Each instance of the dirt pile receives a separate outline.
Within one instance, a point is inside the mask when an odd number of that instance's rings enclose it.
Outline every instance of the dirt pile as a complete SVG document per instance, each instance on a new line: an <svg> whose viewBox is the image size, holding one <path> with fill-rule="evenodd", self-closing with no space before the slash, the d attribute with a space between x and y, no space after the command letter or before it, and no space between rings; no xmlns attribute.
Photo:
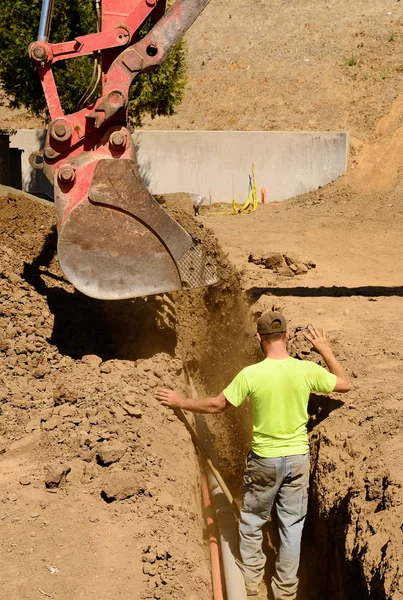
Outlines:
<svg viewBox="0 0 403 600"><path fill-rule="evenodd" d="M254 250L249 254L248 262L261 266L272 271L277 274L290 277L307 273L309 269L317 267L312 260L303 261L294 253L269 252L265 252L262 250Z"/></svg>
<svg viewBox="0 0 403 600"><path fill-rule="evenodd" d="M203 393L219 391L246 361L253 361L253 341L237 274L202 223L194 219L191 201L183 194L161 198L166 207L218 262L221 284L214 288L119 302L98 302L76 292L64 277L57 262L53 207L2 187L0 220L2 256L0 263L0 350L1 382L0 446L3 467L4 539L18 539L10 549L6 541L2 542L11 559L4 563L7 596L16 600L29 595L32 585L56 597L82 599L90 593L107 600L119 592L122 598L175 600L181 598L200 600L211 596L208 560L204 547L196 458L188 433L178 419L153 399L156 386L174 387L189 395L188 372ZM224 468L239 485L239 473L231 470L242 463L246 446L244 417L240 413L236 419L225 416L212 425L213 433L220 446ZM20 577L17 590L9 573L21 572L20 548L34 578ZM81 554L72 551L73 546L81 547ZM81 568L84 555L88 569Z"/></svg>
<svg viewBox="0 0 403 600"><path fill-rule="evenodd" d="M106 525L112 514L127 528L126 545L120 548L122 564L112 573L102 574L102 560L93 559L88 565L87 581L78 575L77 584L89 593L89 581L98 572L94 595L104 598L105 577L111 577L125 598L208 598L210 594L209 573L202 543L202 529L197 478L188 475L197 472L196 457L187 433L175 417L154 400L153 392L157 386L178 387L188 392L183 362L175 356L175 349L132 361L117 359L112 336L105 323L112 323L115 307L96 302L75 293L63 277L54 258L54 236L50 227L53 220L52 210L23 197L6 194L1 198L2 255L0 269L1 302L0 311L0 341L1 387L0 443L3 467L3 546L11 539L24 535L20 528L27 510L34 514L43 503L49 514L69 502L69 510L77 517L85 509L80 499L84 494L93 497L94 519L70 536L80 546L92 522ZM24 540L25 546L31 548L30 567L37 573L38 587L63 598L79 598L69 578L78 568L79 556L59 557L57 578L51 579L48 571L40 570L41 555L54 545L44 540ZM12 579L3 574L9 598L29 597L30 577L21 577L18 591L12 589ZM47 520L47 535L56 539L61 520L54 517ZM12 572L20 569L18 557L10 556L2 568ZM141 544L133 551L138 559L132 574L129 537ZM155 311L149 309L155 320L150 323L151 336L158 320ZM137 320L136 303L131 302L131 320ZM137 355L142 353L141 337L137 342ZM118 581L122 578L129 580L127 589ZM7 479L4 475L9 469L15 472ZM115 558L112 553L107 558L113 562ZM110 514L101 516L106 507Z"/></svg>
<svg viewBox="0 0 403 600"><path fill-rule="evenodd" d="M359 0L353 4L344 0L293 2L275 0L269 4L262 2L252 5L245 0L226 2L213 0L198 19L187 35L189 51L189 76L184 101L173 118L148 119L146 127L171 129L300 130L346 130L361 141L370 140L378 119L385 113L402 88L401 58L403 39L402 11L398 0L392 0L379 4Z"/></svg>

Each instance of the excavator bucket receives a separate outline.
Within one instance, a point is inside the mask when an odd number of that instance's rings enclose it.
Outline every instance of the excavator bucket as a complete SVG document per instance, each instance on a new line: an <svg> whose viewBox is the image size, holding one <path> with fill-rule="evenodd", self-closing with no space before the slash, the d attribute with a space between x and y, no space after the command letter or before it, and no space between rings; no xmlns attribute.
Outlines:
<svg viewBox="0 0 403 600"><path fill-rule="evenodd" d="M126 159L101 159L97 163L87 197L73 208L59 225L58 255L61 266L67 277L78 290L91 297L106 300L124 299L155 294L188 288L213 285L218 281L215 265L202 249L182 227L161 207L144 186L135 161ZM56 187L56 208L60 215L65 204L63 191Z"/></svg>

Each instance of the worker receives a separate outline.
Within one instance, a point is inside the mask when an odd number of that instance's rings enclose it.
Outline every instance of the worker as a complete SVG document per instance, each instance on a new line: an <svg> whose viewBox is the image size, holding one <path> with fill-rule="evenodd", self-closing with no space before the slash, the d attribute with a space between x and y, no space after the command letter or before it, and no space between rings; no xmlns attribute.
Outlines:
<svg viewBox="0 0 403 600"><path fill-rule="evenodd" d="M273 504L276 508L280 539L280 544L271 585L275 600L296 599L301 539L307 508L309 481L309 443L307 429L309 396L311 391L322 393L347 392L352 388L349 376L333 354L324 331L320 332L313 326L308 326L303 335L323 358L329 371L314 362L297 360L287 353L288 330L285 317L278 311L265 312L258 320L256 337L266 358L262 362L244 368L218 396L201 399L184 398L178 392L167 389L157 389L156 397L165 407L183 409L197 413L220 413L232 406L239 407L249 396L253 410L251 449L247 457L244 478L244 492L239 524L240 556L238 563L243 573L248 597L257 595L259 585L263 577L266 559L262 549L263 534L262 528L269 518Z"/></svg>

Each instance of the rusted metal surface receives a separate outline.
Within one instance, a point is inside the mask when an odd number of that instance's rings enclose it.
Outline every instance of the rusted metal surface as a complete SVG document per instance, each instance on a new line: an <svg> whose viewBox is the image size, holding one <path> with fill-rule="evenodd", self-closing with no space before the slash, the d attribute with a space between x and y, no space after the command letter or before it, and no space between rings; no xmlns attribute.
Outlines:
<svg viewBox="0 0 403 600"><path fill-rule="evenodd" d="M165 246L153 232L141 222L122 212L106 207L93 204L86 199L69 215L59 233L58 244L58 258L65 274L77 289L89 296L101 299L122 299L176 290L181 288L181 279L175 263Z"/></svg>
<svg viewBox="0 0 403 600"><path fill-rule="evenodd" d="M217 282L215 268L206 257L200 247L195 245L192 239L177 222L173 220L148 192L143 183L135 162L127 159L104 159L97 162L87 199L75 207L62 222L58 242L58 254L60 263L66 275L75 287L87 295L101 299L122 299L136 296L149 295L192 287L211 285Z"/></svg>
<svg viewBox="0 0 403 600"><path fill-rule="evenodd" d="M144 185L135 162L130 160L100 160L97 165L88 195L92 202L120 210L141 222L159 238L176 261L180 260L186 252L192 245L192 239L177 222L173 220L151 195Z"/></svg>

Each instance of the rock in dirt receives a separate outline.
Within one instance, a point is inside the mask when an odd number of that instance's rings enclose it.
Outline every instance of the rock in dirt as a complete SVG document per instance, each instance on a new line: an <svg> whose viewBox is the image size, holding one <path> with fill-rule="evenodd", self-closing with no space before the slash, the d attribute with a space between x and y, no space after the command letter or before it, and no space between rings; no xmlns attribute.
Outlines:
<svg viewBox="0 0 403 600"><path fill-rule="evenodd" d="M131 406L135 406L138 404L139 398L137 394L130 393L125 396L125 403L131 405Z"/></svg>
<svg viewBox="0 0 403 600"><path fill-rule="evenodd" d="M143 573L147 575L154 576L158 573L157 568L152 564L147 562L143 564Z"/></svg>
<svg viewBox="0 0 403 600"><path fill-rule="evenodd" d="M143 413L142 414L142 410L138 407L127 404L124 404L123 408L127 413L130 416L137 418L141 418Z"/></svg>
<svg viewBox="0 0 403 600"><path fill-rule="evenodd" d="M110 411L114 416L115 420L119 423L123 422L127 415L126 411L119 405L115 405L115 406L110 407Z"/></svg>
<svg viewBox="0 0 403 600"><path fill-rule="evenodd" d="M9 350L10 345L7 339L3 337L0 337L0 352L7 352L8 348Z"/></svg>
<svg viewBox="0 0 403 600"><path fill-rule="evenodd" d="M31 484L31 482L32 478L28 476L21 476L19 480L20 485L25 486L27 486Z"/></svg>
<svg viewBox="0 0 403 600"><path fill-rule="evenodd" d="M105 362L107 363L103 363L100 368L100 372L106 374L110 374L112 371L112 366L111 362Z"/></svg>
<svg viewBox="0 0 403 600"><path fill-rule="evenodd" d="M113 463L118 462L123 456L127 449L127 446L118 442L114 443L107 443L103 442L98 446L97 453L97 459L99 463L103 466L108 466Z"/></svg>
<svg viewBox="0 0 403 600"><path fill-rule="evenodd" d="M8 452L28 452L38 447L41 439L41 432L34 432L16 441L9 447Z"/></svg>
<svg viewBox="0 0 403 600"><path fill-rule="evenodd" d="M67 404L62 406L59 412L59 415L64 418L75 417L77 414L75 407L69 404Z"/></svg>
<svg viewBox="0 0 403 600"><path fill-rule="evenodd" d="M45 487L49 489L59 488L58 487L65 482L67 476L71 469L68 465L58 463L54 463L45 467Z"/></svg>
<svg viewBox="0 0 403 600"><path fill-rule="evenodd" d="M55 406L62 405L60 404L68 403L72 404L77 402L78 398L78 392L69 381L64 379L57 380L53 393L53 398Z"/></svg>
<svg viewBox="0 0 403 600"><path fill-rule="evenodd" d="M53 415L50 419L44 422L42 426L43 430L47 431L51 431L55 429L62 424L62 418L57 415Z"/></svg>
<svg viewBox="0 0 403 600"><path fill-rule="evenodd" d="M41 363L32 372L33 377L37 379L41 379L42 378L50 372L50 368L48 364Z"/></svg>
<svg viewBox="0 0 403 600"><path fill-rule="evenodd" d="M155 563L157 559L157 556L155 551L149 550L148 552L144 552L142 559L143 562L147 562L151 564Z"/></svg>
<svg viewBox="0 0 403 600"><path fill-rule="evenodd" d="M35 417L37 418L34 418L29 421L28 422L25 428L26 433L32 433L33 431L40 430L41 421L40 417Z"/></svg>
<svg viewBox="0 0 403 600"><path fill-rule="evenodd" d="M95 355L86 355L82 357L82 362L94 368L99 366L102 362L102 360L99 356Z"/></svg>
<svg viewBox="0 0 403 600"><path fill-rule="evenodd" d="M300 275L308 272L308 270L316 267L316 264L310 260L301 261L295 253L291 252L284 253L276 252L265 252L261 250L252 250L249 255L248 261L257 265L261 265L277 274L288 276Z"/></svg>
<svg viewBox="0 0 403 600"><path fill-rule="evenodd" d="M144 487L141 485L137 476L126 472L120 472L118 473L111 473L103 486L101 493L102 498L107 502L117 501L127 499L144 491Z"/></svg>

